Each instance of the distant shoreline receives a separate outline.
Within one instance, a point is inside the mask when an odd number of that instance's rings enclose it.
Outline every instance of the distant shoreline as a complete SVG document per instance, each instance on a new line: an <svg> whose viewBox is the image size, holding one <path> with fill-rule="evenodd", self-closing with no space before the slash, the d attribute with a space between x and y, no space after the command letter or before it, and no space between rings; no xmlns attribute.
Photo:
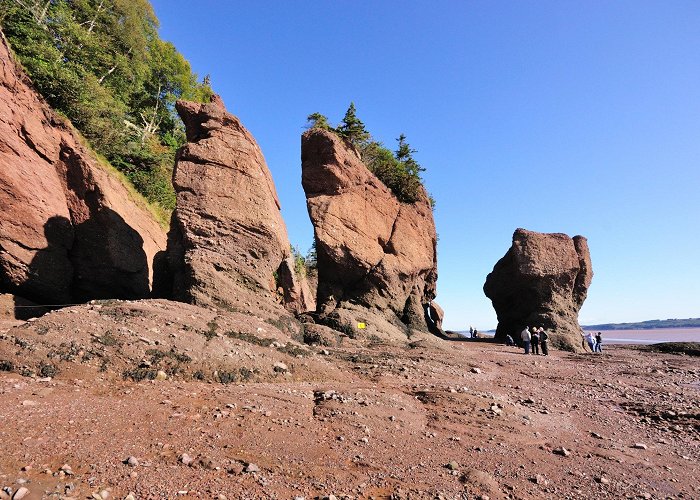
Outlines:
<svg viewBox="0 0 700 500"><path fill-rule="evenodd" d="M631 329L609 330L599 329L588 326L583 326L584 331L602 331L603 345L608 344L623 344L646 345L658 343L675 342L700 342L700 327L694 328L658 328L654 329L648 328L635 330ZM479 337L494 337L494 331L488 331L486 332L479 332ZM459 331L458 334L468 337L470 332Z"/></svg>
<svg viewBox="0 0 700 500"><path fill-rule="evenodd" d="M700 318L689 318L686 319L647 320L649 321L629 323L611 323L595 325L587 325L581 326L585 330L597 330L601 331L610 330L651 330L662 329L693 328L700 328Z"/></svg>

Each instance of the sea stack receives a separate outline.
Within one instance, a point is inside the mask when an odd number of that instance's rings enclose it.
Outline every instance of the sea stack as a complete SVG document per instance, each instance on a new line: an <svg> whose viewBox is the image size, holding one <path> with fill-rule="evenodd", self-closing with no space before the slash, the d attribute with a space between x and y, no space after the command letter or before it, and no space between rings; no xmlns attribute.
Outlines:
<svg viewBox="0 0 700 500"><path fill-rule="evenodd" d="M516 338L525 325L542 327L549 333L552 346L574 351L582 350L582 330L578 322L578 313L586 298L593 274L587 240L582 236L571 237L560 233L540 233L518 228L514 233L512 245L503 258L498 261L484 283L484 292L491 300L498 317L496 339L503 340L509 334Z"/></svg>
<svg viewBox="0 0 700 500"><path fill-rule="evenodd" d="M266 317L278 317L285 312L279 305L284 303L293 311L300 312L308 308L309 294L304 295L295 276L287 232L280 211L280 205L272 178L261 151L254 138L235 116L227 112L221 98L215 95L208 104L178 101L176 108L186 127L187 144L178 151L173 178L177 199L168 235L167 264L159 267L158 294L198 305L210 305Z"/></svg>
<svg viewBox="0 0 700 500"><path fill-rule="evenodd" d="M437 237L429 197L421 186L416 203L401 203L381 181L368 170L355 149L346 141L329 131L313 128L302 135L302 183L307 199L307 207L314 230L318 267L317 316L321 322L338 329L356 328L358 324L364 323L368 334L404 340L410 331L440 331L426 313L436 294L437 269L436 248Z"/></svg>

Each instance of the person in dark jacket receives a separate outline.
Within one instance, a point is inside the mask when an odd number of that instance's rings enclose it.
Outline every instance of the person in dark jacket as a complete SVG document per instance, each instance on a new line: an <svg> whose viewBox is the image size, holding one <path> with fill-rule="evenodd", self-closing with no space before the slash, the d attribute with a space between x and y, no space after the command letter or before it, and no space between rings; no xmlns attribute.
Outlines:
<svg viewBox="0 0 700 500"><path fill-rule="evenodd" d="M544 355L548 355L548 334L544 331L543 327L539 327L539 335L541 346L542 354Z"/></svg>
<svg viewBox="0 0 700 500"><path fill-rule="evenodd" d="M535 355L539 355L539 348L540 344L539 331L537 327L533 327L532 331L531 338L532 353Z"/></svg>

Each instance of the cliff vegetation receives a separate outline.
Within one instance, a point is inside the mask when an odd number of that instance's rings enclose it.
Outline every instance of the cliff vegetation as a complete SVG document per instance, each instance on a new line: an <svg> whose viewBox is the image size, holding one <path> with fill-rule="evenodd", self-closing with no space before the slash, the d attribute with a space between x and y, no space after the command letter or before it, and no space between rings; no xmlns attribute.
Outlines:
<svg viewBox="0 0 700 500"><path fill-rule="evenodd" d="M161 207L163 217L174 207L175 197L171 182L175 152L185 141L184 128L173 108L175 101L180 98L203 102L208 101L212 93L206 77L200 82L186 60L171 43L161 40L158 34L158 21L148 0L0 0L0 24L13 50L37 89L53 108L66 116L87 139L94 150L103 156L129 179L136 189L151 202Z"/></svg>
<svg viewBox="0 0 700 500"><path fill-rule="evenodd" d="M378 141L374 139L366 129L364 123L357 117L355 104L351 102L340 124L335 127L331 126L326 116L318 112L310 114L307 118L309 128L319 128L333 132L355 147L366 167L389 188L399 201L406 203L414 203L419 199L420 191L423 185L420 175L425 169L412 157L416 150L411 148L406 140L406 136L402 133L397 140L397 149L393 152ZM434 198L430 197L431 207L435 206Z"/></svg>

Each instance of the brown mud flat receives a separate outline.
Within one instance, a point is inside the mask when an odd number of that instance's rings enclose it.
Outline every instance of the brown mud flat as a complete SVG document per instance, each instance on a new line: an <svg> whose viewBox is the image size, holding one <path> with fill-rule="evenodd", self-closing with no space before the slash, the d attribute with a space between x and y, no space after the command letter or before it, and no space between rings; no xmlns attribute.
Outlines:
<svg viewBox="0 0 700 500"><path fill-rule="evenodd" d="M332 495L341 498L700 498L700 368L695 357L647 352L627 347L610 347L601 355L554 352L549 356L525 356L517 349L487 342L422 342L321 347L265 342L257 344L243 334L231 338L212 331L215 322L222 332L234 320L210 311L199 318L192 307L164 302L125 306L132 314L122 317L111 310L56 313L30 323L0 329L0 361L13 357L13 372L0 372L0 487L28 488L28 498L88 498L103 491L122 499L132 491L135 498L321 498ZM139 360L145 352L130 352L142 343L144 349L187 352L195 364L197 351L223 349L250 365L251 381L215 382L204 368L204 382L168 365L169 379L136 381L124 376L130 358ZM74 338L99 339L90 343L73 340L74 357L63 355L54 378L19 375L19 367L50 356L40 342L49 342L54 329L67 336L69 326ZM151 332L150 339L127 342L118 327L106 335L103 328L116 319ZM175 313L197 324L173 338L167 327L179 328ZM159 309L164 319L157 323L145 312ZM267 329L265 335L280 337L271 325L250 327ZM105 370L99 354L116 357ZM272 370L273 362L286 364L287 370ZM192 344L169 345L186 337ZM71 317L82 318L80 326L68 322ZM132 466L123 462L129 457L138 459Z"/></svg>

